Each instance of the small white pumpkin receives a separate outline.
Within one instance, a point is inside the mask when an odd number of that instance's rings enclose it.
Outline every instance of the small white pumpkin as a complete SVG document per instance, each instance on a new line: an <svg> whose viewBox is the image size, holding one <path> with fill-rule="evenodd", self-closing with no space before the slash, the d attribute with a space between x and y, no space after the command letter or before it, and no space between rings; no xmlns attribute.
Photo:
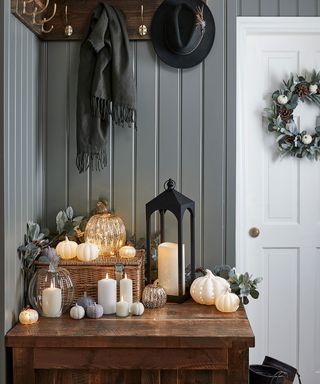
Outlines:
<svg viewBox="0 0 320 384"><path fill-rule="evenodd" d="M230 289L229 290L218 297L215 304L217 309L222 312L235 312L239 308L240 300L238 296L236 294L232 293Z"/></svg>
<svg viewBox="0 0 320 384"><path fill-rule="evenodd" d="M135 257L136 253L136 249L133 246L127 245L122 247L119 250L119 254L121 258L131 258Z"/></svg>
<svg viewBox="0 0 320 384"><path fill-rule="evenodd" d="M131 305L130 310L131 314L137 316L141 316L144 312L144 305L140 302L137 301L132 304Z"/></svg>
<svg viewBox="0 0 320 384"><path fill-rule="evenodd" d="M86 262L95 260L99 255L99 250L98 246L94 244L87 241L87 242L78 245L76 253L77 257L80 261L82 261Z"/></svg>
<svg viewBox="0 0 320 384"><path fill-rule="evenodd" d="M198 304L212 305L215 303L215 299L221 295L221 294L226 292L230 288L230 284L224 279L220 277L216 276L208 269L206 269L206 275L198 278L194 280L191 286L190 291L192 297Z"/></svg>
<svg viewBox="0 0 320 384"><path fill-rule="evenodd" d="M284 105L287 104L288 100L288 97L285 95L280 95L277 97L277 101L280 105Z"/></svg>
<svg viewBox="0 0 320 384"><path fill-rule="evenodd" d="M19 320L21 324L28 325L33 324L37 322L39 318L38 312L35 310L28 307L26 307L20 312L19 316Z"/></svg>
<svg viewBox="0 0 320 384"><path fill-rule="evenodd" d="M76 257L76 253L77 251L78 245L76 242L72 241L69 240L67 236L66 236L65 240L59 243L56 248L56 251L58 255L62 259L72 259Z"/></svg>
<svg viewBox="0 0 320 384"><path fill-rule="evenodd" d="M85 309L81 306L77 304L71 308L70 311L70 317L77 320L82 319L85 315Z"/></svg>

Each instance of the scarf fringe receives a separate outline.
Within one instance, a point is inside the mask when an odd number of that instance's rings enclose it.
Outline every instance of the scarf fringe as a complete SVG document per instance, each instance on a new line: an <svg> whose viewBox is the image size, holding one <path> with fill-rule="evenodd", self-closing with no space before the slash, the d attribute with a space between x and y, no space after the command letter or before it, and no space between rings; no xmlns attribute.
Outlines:
<svg viewBox="0 0 320 384"><path fill-rule="evenodd" d="M133 124L135 121L134 116L135 118L135 109L129 106L117 103L113 103L109 100L108 100L93 96L91 100L92 111L94 116L98 116L104 120L111 115L112 119L115 124L123 127L126 124Z"/></svg>
<svg viewBox="0 0 320 384"><path fill-rule="evenodd" d="M82 152L77 154L76 163L76 164L80 174L86 171L90 168L92 170L99 171L103 169L103 168L107 166L107 155L106 150L100 150L102 151L91 153L93 152Z"/></svg>

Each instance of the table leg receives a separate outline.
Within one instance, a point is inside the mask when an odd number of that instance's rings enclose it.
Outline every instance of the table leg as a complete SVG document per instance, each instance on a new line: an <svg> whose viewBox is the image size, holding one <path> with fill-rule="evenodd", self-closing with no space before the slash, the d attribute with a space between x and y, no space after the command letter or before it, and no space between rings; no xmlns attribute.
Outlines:
<svg viewBox="0 0 320 384"><path fill-rule="evenodd" d="M228 374L227 384L248 384L248 378L249 374L248 370L249 366L249 350L246 345L238 344L234 344L233 347L228 350L228 371L227 376Z"/></svg>
<svg viewBox="0 0 320 384"><path fill-rule="evenodd" d="M33 365L33 348L13 348L13 376L14 384L35 384L35 373Z"/></svg>

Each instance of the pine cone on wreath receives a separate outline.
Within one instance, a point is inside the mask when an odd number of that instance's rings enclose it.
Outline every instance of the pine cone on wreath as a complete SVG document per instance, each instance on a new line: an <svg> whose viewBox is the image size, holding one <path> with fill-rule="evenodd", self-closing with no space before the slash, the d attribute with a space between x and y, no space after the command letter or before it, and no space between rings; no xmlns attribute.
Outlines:
<svg viewBox="0 0 320 384"><path fill-rule="evenodd" d="M306 96L309 95L310 91L309 92L309 87L308 83L300 83L296 85L295 89L295 93L301 98Z"/></svg>
<svg viewBox="0 0 320 384"><path fill-rule="evenodd" d="M285 108L281 108L279 111L279 114L282 120L284 121L288 121L292 119L292 116L293 110Z"/></svg>

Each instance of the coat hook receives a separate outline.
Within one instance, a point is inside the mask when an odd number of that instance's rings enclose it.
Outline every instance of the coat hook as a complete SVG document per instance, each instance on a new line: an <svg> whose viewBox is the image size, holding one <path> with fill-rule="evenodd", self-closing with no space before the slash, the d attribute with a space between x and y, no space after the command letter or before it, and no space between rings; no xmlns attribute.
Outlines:
<svg viewBox="0 0 320 384"><path fill-rule="evenodd" d="M68 23L68 7L66 4L65 9L65 14L66 24L64 32L67 37L69 37L73 34L73 30L72 26Z"/></svg>
<svg viewBox="0 0 320 384"><path fill-rule="evenodd" d="M146 35L148 30L147 29L146 25L144 23L144 7L145 6L141 5L141 25L139 27L138 32L139 30L139 34L140 36L144 36Z"/></svg>

